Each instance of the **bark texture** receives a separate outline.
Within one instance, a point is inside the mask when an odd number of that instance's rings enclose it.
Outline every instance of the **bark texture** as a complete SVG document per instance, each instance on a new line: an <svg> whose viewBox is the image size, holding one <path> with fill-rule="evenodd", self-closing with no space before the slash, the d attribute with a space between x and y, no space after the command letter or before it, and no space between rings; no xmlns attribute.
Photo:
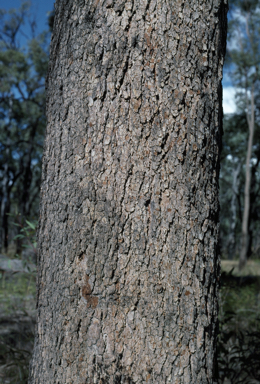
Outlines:
<svg viewBox="0 0 260 384"><path fill-rule="evenodd" d="M29 383L88 383L175 383L212 383L217 315L217 283L219 264L217 251L218 229L218 186L219 152L222 125L221 82L226 30L226 4L221 0L180 1L154 0L94 0L57 0L47 91L47 132L44 157L39 240L38 325Z"/></svg>

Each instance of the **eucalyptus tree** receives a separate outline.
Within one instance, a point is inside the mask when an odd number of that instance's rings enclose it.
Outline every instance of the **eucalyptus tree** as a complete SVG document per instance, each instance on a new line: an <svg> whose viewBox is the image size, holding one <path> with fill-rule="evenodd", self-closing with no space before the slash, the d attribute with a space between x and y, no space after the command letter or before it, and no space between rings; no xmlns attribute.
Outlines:
<svg viewBox="0 0 260 384"><path fill-rule="evenodd" d="M133 0L67 1L57 0L47 83L47 129L44 154L39 233L38 322L29 383L212 383L214 374L219 267L218 246L218 190L219 156L222 127L221 82L225 48L227 3L221 0L203 1Z"/></svg>

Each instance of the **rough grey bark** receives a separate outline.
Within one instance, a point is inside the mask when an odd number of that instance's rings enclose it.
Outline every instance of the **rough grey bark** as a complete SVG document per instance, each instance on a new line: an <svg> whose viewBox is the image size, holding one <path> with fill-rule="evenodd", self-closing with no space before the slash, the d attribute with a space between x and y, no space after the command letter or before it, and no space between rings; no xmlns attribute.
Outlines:
<svg viewBox="0 0 260 384"><path fill-rule="evenodd" d="M218 229L218 189L219 151L222 125L221 82L226 30L226 4L221 0L187 1L147 0L57 1L47 91L47 131L44 156L39 237L38 316L37 333L29 383L212 383L217 314L217 286L219 263L217 251Z"/></svg>

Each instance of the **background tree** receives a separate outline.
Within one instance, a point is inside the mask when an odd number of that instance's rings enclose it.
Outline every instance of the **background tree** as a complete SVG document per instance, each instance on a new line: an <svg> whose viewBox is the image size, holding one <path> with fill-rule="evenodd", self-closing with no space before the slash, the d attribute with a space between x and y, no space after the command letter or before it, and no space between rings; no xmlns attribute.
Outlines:
<svg viewBox="0 0 260 384"><path fill-rule="evenodd" d="M1 211L1 246L7 250L9 237L9 214L17 212L28 219L37 215L38 211L38 201L41 172L41 157L45 124L45 92L44 88L48 59L48 38L45 32L35 37L35 24L30 20L28 3L24 3L19 10L12 10L8 12L1 10L0 15L1 24L0 35L0 114L1 118L0 125L0 189ZM30 21L32 37L24 48L21 44L23 23Z"/></svg>
<svg viewBox="0 0 260 384"><path fill-rule="evenodd" d="M221 157L220 188L220 225L221 253L223 258L227 257L231 260L239 253L241 244L239 240L241 235L243 184L244 186L244 176L242 169L245 161L246 151L247 129L247 124L245 114L239 114L225 115L223 127L224 127L223 146Z"/></svg>
<svg viewBox="0 0 260 384"><path fill-rule="evenodd" d="M259 142L254 141L255 133L259 128L259 85L260 75L259 71L260 57L260 23L259 0L235 0L230 2L230 14L231 20L229 24L229 32L230 49L228 50L232 66L231 69L233 83L237 89L237 103L239 115L243 114L246 118L248 133L246 147L244 173L245 177L244 186L244 193L242 215L242 229L240 255L240 269L244 266L251 251L252 235L251 223L253 211L253 205L250 200L256 198L255 193L257 193L252 178L254 172L254 182L256 182L257 174L257 170L259 163ZM240 125L244 123L241 121Z"/></svg>
<svg viewBox="0 0 260 384"><path fill-rule="evenodd" d="M47 104L47 130L43 170L39 240L38 327L29 383L72 383L76 377L78 383L102 382L111 383L213 383L217 310L217 283L219 264L217 248L218 228L218 181L220 137L222 127L221 82L226 30L226 5L223 1L183 2L153 1L110 1L90 2L57 0L48 81Z"/></svg>

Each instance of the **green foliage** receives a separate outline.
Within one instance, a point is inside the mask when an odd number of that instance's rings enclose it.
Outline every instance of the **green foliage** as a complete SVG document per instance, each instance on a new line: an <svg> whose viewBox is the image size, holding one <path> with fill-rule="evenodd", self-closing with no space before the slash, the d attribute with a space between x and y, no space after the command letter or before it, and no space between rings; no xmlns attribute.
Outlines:
<svg viewBox="0 0 260 384"><path fill-rule="evenodd" d="M247 256L253 255L258 257L260 246L259 240L260 222L260 104L260 74L259 70L260 62L260 0L231 0L230 4L227 60L226 65L229 69L229 73L236 90L236 97L237 113L225 117L224 125L223 147L220 178L220 203L221 209L220 222L222 254L233 258L239 253L244 209L244 196L250 196L249 202L248 223L244 222L243 226L248 228L248 245ZM249 133L253 131L253 146L248 147ZM251 183L245 192L246 175L250 175ZM246 166L247 152L251 159L251 165ZM235 173L239 168L239 175Z"/></svg>
<svg viewBox="0 0 260 384"><path fill-rule="evenodd" d="M248 131L245 113L240 112L234 115L228 115L224 117L224 124L223 147L221 158L220 185L220 226L221 238L222 256L228 255L228 247L233 218L232 213L232 200L233 194L235 194L236 216L235 221L235 248L233 251L233 258L237 255L239 251L240 244L241 226L244 201L243 197L245 180L245 166ZM252 156L251 171L252 175L250 201L250 223L249 227L251 240L251 247L250 252L257 258L259 254L260 212L260 129L258 124L256 124L255 143L252 150ZM234 172L236 168L240 169L237 181L237 192L234 188Z"/></svg>
<svg viewBox="0 0 260 384"><path fill-rule="evenodd" d="M29 249L36 255L37 253L36 229L37 227L37 220L34 220L30 221L22 217L21 214L14 214L16 215L11 215L13 216L15 220L13 223L15 226L19 228L19 233L12 239L15 240L19 239L22 243L22 247Z"/></svg>
<svg viewBox="0 0 260 384"><path fill-rule="evenodd" d="M33 23L30 19L29 7L28 3L23 3L20 9L8 11L0 10L0 136L0 198L2 202L1 215L2 231L1 235L2 245L7 247L10 236L9 231L8 213L18 211L24 216L30 218L36 216L38 211L39 193L41 174L41 160L46 120L45 115L45 79L48 63L48 50L50 35L48 31L35 36ZM29 23L32 27L32 38L27 40L25 46L21 46L20 41L23 37L22 29L25 22Z"/></svg>
<svg viewBox="0 0 260 384"><path fill-rule="evenodd" d="M246 117L245 113L241 113L229 116L231 115L224 116L223 124L224 128L222 155L222 161L226 160L231 161L231 159L240 159L240 161L244 162L246 154L246 146L245 146L247 138L247 130L248 132Z"/></svg>
<svg viewBox="0 0 260 384"><path fill-rule="evenodd" d="M8 265L8 271L2 273L0 280L1 284L0 285L0 383L27 383L28 379L29 363L33 347L34 337L35 315L36 287L36 269L34 264L28 262L28 256L23 261L23 269L28 272L20 272L16 269L12 269L12 259ZM37 225L36 221L23 220L20 215L15 215L15 225L19 227L20 233L16 237L23 242L24 247L36 252L36 247L35 234Z"/></svg>
<svg viewBox="0 0 260 384"><path fill-rule="evenodd" d="M238 100L243 111L245 107L245 100L247 96L245 90L250 88L254 83L260 79L259 67L260 61L260 15L259 0L230 0L230 18L229 23L228 46L229 64L232 64L231 69L231 75L234 85L239 88L237 94Z"/></svg>
<svg viewBox="0 0 260 384"><path fill-rule="evenodd" d="M37 217L41 172L41 158L46 120L44 112L45 108L45 79L48 63L48 49L50 36L50 32L44 32L39 35L35 34L35 24L30 18L30 10L29 1L21 5L20 9L8 11L0 10L0 163L1 239L1 246L7 246L9 238L16 242L19 259L22 248L27 252L23 252L22 260L12 260L8 263L7 270L3 270L0 279L0 383L28 383L28 369L33 345L35 317L35 284L36 276L35 265L31 262L36 252L36 228L37 222L33 219ZM31 38L24 37L23 29L24 24L31 25ZM23 272L16 269L12 270L12 265L19 265ZM22 212L18 216L15 212ZM14 250L12 257L16 254Z"/></svg>

